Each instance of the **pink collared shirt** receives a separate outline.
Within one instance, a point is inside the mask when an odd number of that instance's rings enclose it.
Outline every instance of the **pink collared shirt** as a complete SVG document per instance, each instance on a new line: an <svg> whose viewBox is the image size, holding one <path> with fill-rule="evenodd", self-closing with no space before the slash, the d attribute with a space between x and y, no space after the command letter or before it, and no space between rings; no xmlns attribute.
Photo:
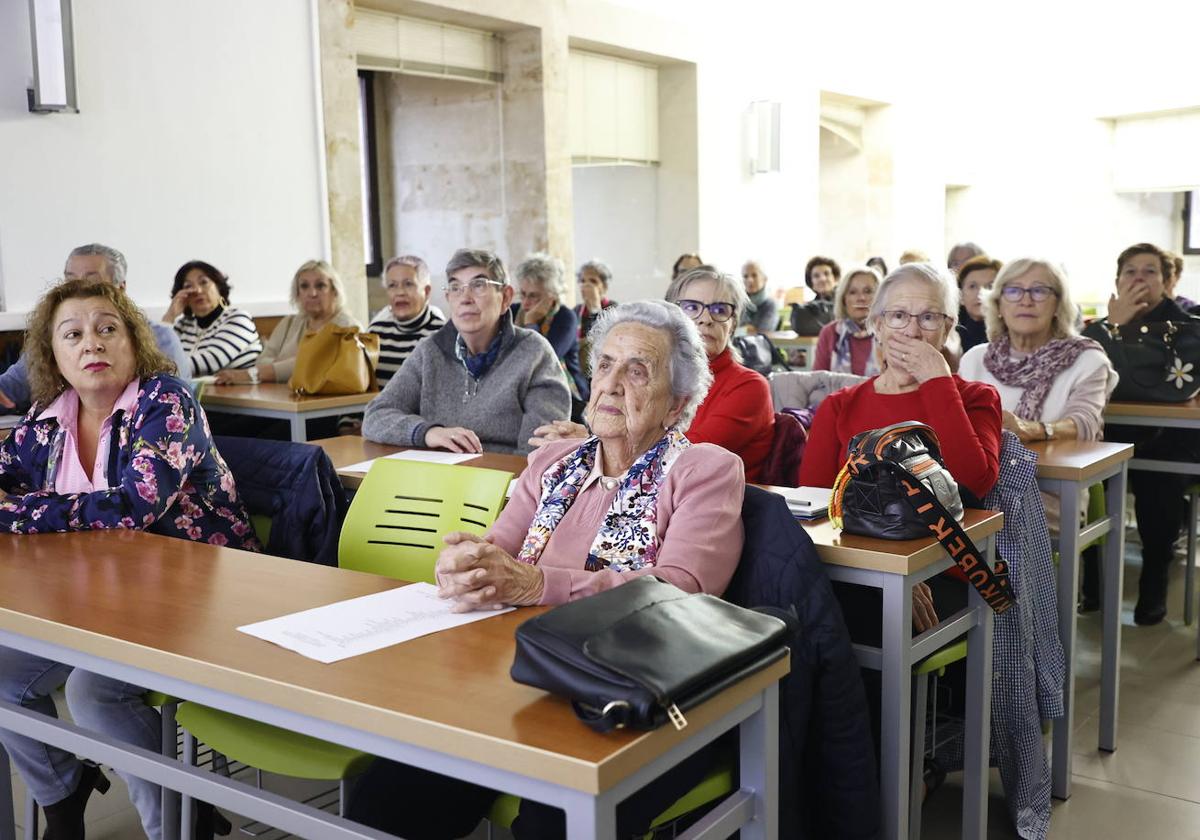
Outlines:
<svg viewBox="0 0 1200 840"><path fill-rule="evenodd" d="M65 439L54 481L55 492L62 494L86 493L110 488L109 478L106 474L113 415L117 410L124 410L127 414L136 408L140 381L134 378L116 401L109 415L103 422L100 430L98 444L90 480L81 463L78 445L78 416L80 404L77 392L72 388L67 389L38 415L39 420L49 417L56 417L65 433Z"/></svg>

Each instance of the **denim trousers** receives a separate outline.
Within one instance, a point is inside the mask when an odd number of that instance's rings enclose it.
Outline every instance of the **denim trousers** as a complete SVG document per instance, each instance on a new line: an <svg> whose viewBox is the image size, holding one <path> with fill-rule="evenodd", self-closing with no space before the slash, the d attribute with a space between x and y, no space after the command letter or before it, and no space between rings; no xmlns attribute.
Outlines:
<svg viewBox="0 0 1200 840"><path fill-rule="evenodd" d="M154 752L161 752L161 716L155 708L146 705L142 698L145 690L135 685L81 670L27 653L0 646L0 701L16 704L51 717L58 717L51 693L65 682L65 692L72 717L79 726ZM67 752L0 728L0 741L37 802L43 806L55 804L73 793L79 782L81 767L79 759ZM161 840L161 790L158 786L121 772L149 840Z"/></svg>

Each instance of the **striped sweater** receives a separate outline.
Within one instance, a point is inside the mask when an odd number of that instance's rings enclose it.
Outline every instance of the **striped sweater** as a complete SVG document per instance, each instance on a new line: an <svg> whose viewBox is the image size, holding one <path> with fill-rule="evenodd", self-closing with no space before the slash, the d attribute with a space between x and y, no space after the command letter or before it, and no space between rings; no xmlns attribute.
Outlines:
<svg viewBox="0 0 1200 840"><path fill-rule="evenodd" d="M397 321L388 310L381 312L370 324L367 330L380 336L380 355L377 370L378 385L382 389L409 356L419 341L436 332L445 323L445 319L439 311L427 305L422 313L415 318L407 321Z"/></svg>
<svg viewBox="0 0 1200 840"><path fill-rule="evenodd" d="M191 315L180 316L173 325L179 337L185 353L191 360L191 377L206 376L226 368L247 368L254 364L262 350L262 344L253 320L247 312L225 306L206 327L201 327L196 318Z"/></svg>

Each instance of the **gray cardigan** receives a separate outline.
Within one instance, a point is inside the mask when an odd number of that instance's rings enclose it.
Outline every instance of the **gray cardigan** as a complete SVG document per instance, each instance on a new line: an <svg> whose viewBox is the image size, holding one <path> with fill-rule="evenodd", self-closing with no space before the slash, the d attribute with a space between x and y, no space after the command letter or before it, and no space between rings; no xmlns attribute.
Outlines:
<svg viewBox="0 0 1200 840"><path fill-rule="evenodd" d="M401 446L425 446L425 433L431 426L458 426L474 430L486 451L523 454L529 452L528 440L536 427L553 421L569 419L571 408L570 395L562 369L551 345L536 331L514 328L510 313L503 313L500 324L501 344L497 359L480 380L474 381L454 352L458 333L451 321L420 342L380 394L366 406L362 435L370 440Z"/></svg>

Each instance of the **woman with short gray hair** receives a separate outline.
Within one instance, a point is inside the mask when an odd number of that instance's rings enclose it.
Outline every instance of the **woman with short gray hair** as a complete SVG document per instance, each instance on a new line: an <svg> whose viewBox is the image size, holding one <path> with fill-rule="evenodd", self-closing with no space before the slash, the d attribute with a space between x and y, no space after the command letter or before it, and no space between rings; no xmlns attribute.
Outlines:
<svg viewBox="0 0 1200 840"><path fill-rule="evenodd" d="M572 395L572 417L578 417L588 399L589 385L580 363L578 321L575 312L561 304L564 288L564 267L562 261L544 252L535 252L516 267L517 288L521 302L512 304L512 312L515 326L537 330L549 341L561 363Z"/></svg>
<svg viewBox="0 0 1200 840"><path fill-rule="evenodd" d="M714 443L742 457L748 481L767 482L767 462L774 434L774 412L768 384L763 376L741 365L734 355L730 341L740 313L746 305L747 297L742 282L709 266L702 266L685 272L672 281L667 291L667 301L674 304L697 328L707 359L712 384L688 431L689 439L696 443ZM582 437L587 429L575 423L553 423L538 428L530 442L534 446L567 437Z"/></svg>
<svg viewBox="0 0 1200 840"><path fill-rule="evenodd" d="M588 336L595 322L602 312L618 304L607 296L612 277L612 271L606 263L594 258L582 264L577 272L581 301L575 308L575 313L579 322L578 335L581 361L584 367L584 373L590 376L590 371L588 359L590 352Z"/></svg>
<svg viewBox="0 0 1200 840"><path fill-rule="evenodd" d="M739 458L718 446L693 443L687 435L689 417L704 398L710 375L697 326L672 304L654 301L621 305L604 313L594 331L593 380L587 415L593 424L590 437L550 442L532 454L507 505L484 537L459 532L448 537L435 569L438 593L461 611L566 603L651 574L690 593L723 594L736 568L744 541L741 510L746 483ZM490 809L495 792L389 760L377 760L356 785L347 817L400 836L457 837L469 834ZM632 794L618 812L615 836L640 836L649 829L648 821L705 775L716 754L705 747L671 770L669 790L657 783ZM525 798L513 834L521 839L566 837L563 811ZM388 793L398 790L420 791L421 809Z"/></svg>

